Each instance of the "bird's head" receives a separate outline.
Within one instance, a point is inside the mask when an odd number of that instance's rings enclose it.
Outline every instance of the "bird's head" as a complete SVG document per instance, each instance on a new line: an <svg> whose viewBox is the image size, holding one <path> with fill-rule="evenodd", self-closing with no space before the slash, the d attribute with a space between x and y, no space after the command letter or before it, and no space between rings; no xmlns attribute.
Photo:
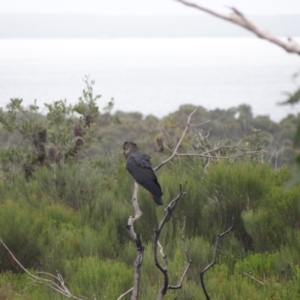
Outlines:
<svg viewBox="0 0 300 300"><path fill-rule="evenodd" d="M123 145L123 154L126 158L130 153L131 151L138 150L138 148L137 144L136 144L133 142L125 142Z"/></svg>

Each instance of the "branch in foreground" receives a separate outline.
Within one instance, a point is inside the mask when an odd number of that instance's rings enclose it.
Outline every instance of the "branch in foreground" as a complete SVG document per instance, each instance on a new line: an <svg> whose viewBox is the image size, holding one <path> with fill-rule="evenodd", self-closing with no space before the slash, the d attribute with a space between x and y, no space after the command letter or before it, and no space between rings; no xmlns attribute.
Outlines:
<svg viewBox="0 0 300 300"><path fill-rule="evenodd" d="M29 275L30 279L32 279L33 283L39 284L48 287L53 290L69 298L79 300L83 300L83 298L80 298L73 295L71 293L65 285L64 280L61 274L57 271L57 275L56 276L52 274L44 272L40 273L50 277L54 279L52 280L47 279L39 277L38 277L29 272L17 259L3 241L4 240L0 239L0 243L4 246L9 253L13 259L27 275Z"/></svg>
<svg viewBox="0 0 300 300"><path fill-rule="evenodd" d="M160 234L165 224L169 221L174 210L179 200L180 199L185 196L187 192L183 192L182 185L180 185L180 191L178 195L171 201L165 209L165 214L161 222L158 227L155 231L154 244L154 258L155 264L159 270L163 273L164 279L164 284L158 293L157 300L161 300L166 293L168 289L180 289L182 284L183 279L185 276L191 264L191 260L189 258L187 251L186 252L188 262L186 267L180 280L180 282L177 286L173 286L169 285L169 277L167 263L167 256L164 254L163 249L159 241ZM166 265L162 266L158 259L157 250L159 246L160 252ZM185 222L184 225L185 227Z"/></svg>
<svg viewBox="0 0 300 300"><path fill-rule="evenodd" d="M234 215L232 218L232 223L231 227L224 232L217 235L217 236L214 249L214 253L212 261L209 265L205 267L203 271L200 272L200 277L202 288L206 297L207 300L210 300L210 298L206 290L204 282L204 274L215 264L216 260L217 252L219 243L221 238L223 237L231 231L234 225Z"/></svg>
<svg viewBox="0 0 300 300"><path fill-rule="evenodd" d="M294 53L300 55L300 45L296 41L291 38L288 38L287 41L283 41L276 37L271 33L267 31L263 30L259 28L253 23L243 14L238 10L232 7L232 13L228 15L217 12L209 8L188 1L182 0L175 0L185 5L192 7L207 13L216 17L230 22L238 25L253 33L259 37L279 46L289 53Z"/></svg>

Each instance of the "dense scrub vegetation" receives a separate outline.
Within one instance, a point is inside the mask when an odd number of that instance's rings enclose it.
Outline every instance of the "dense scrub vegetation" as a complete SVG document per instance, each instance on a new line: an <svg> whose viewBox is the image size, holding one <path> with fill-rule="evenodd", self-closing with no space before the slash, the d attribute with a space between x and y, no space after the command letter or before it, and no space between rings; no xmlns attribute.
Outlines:
<svg viewBox="0 0 300 300"><path fill-rule="evenodd" d="M176 112L160 120L152 116L144 117L138 113L100 113L96 100L88 86L79 105L75 106L77 116L69 106L60 101L48 107L50 114L42 116L34 106L25 111L18 100L12 103L11 116L7 111L1 113L1 137L3 141L1 156L2 177L0 184L0 237L23 265L37 275L40 270L55 274L57 269L63 276L66 284L73 294L98 299L117 299L119 295L131 288L133 281L132 265L135 257L135 248L126 231L127 218L134 212L131 203L133 181L125 169L125 160L121 154L121 146L125 140L134 140L146 151L152 153L153 166L167 157L177 141L193 106L183 106ZM180 182L186 182L188 193L179 203L170 221L161 235L161 241L168 256L170 281L176 284L185 265L185 255L181 239L182 213L187 216L185 235L190 248L189 253L193 263L188 272L181 290L171 291L166 295L165 299L204 299L200 284L199 273L212 259L215 236L230 227L232 215L236 217L234 229L221 241L217 263L204 277L211 299L298 299L300 295L300 221L300 185L285 191L286 183L292 174L292 168L285 165L292 163L296 150L291 146L297 117L289 115L278 124L263 116L253 117L249 106L241 105L236 109L207 111L201 108L192 120L196 124L211 119L200 127L202 134L209 132L212 145L234 145L238 142L249 150L267 150L263 155L249 155L227 160L213 159L208 166L206 157L177 157L157 172L164 194L163 198L166 204L178 193ZM153 232L163 214L163 209L155 205L145 190L139 189L139 202L143 215L136 225L136 229L146 246L141 281L141 299L154 299L162 284L161 275L154 264L152 249ZM60 295L49 289L32 283L4 248L0 246L0 300L23 299L64 299ZM198 151L197 132L190 130L181 147L180 152ZM234 154L237 148L220 148L223 156ZM58 160L51 160L51 146L60 154ZM40 136L47 128L47 139ZM21 119L22 113L27 118ZM165 145L163 150L161 139ZM13 144L13 148L6 147Z"/></svg>
<svg viewBox="0 0 300 300"><path fill-rule="evenodd" d="M176 283L186 263L180 238L182 224L180 212L184 211L187 217L186 236L191 245L190 254L193 263L182 288L178 293L180 299L203 299L199 279L199 271L212 259L213 245L216 234L227 228L232 215L236 215L236 224L232 233L221 242L217 265L206 274L207 287L212 299L250 299L278 299L297 299L300 294L299 267L300 240L299 219L300 209L299 186L283 193L283 186L291 173L286 167L274 171L269 165L248 161L231 164L227 162L212 163L206 175L195 163L193 170L185 168L186 158L160 171L159 176L166 202L177 193L179 181L187 181L188 194L179 204L161 239L169 258L171 281ZM1 187L0 219L1 237L26 268L54 273L58 269L74 294L90 297L95 293L99 298L115 299L132 286L132 264L135 256L134 245L130 240L125 229L128 216L133 213L131 204L132 180L125 171L124 162L120 161L113 167L106 168L75 165L50 171L45 168L37 169L33 179L28 182L20 175L16 178L14 188ZM162 215L162 210L156 207L146 192L140 188L140 206L144 214L137 227L146 246L141 287L141 299L153 299L162 284L160 274L153 264L152 249L153 231ZM13 261L3 246L0 251L2 273L0 279L0 299L58 299L63 298L44 287L33 285ZM64 189L57 185L56 180L64 181ZM249 278L245 273L249 274L262 283ZM165 297L174 297L174 291Z"/></svg>

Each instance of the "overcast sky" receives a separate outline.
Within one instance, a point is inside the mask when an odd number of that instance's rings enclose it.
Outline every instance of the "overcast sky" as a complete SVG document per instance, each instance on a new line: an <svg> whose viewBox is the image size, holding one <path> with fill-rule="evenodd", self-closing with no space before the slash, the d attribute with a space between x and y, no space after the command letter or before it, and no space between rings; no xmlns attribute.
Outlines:
<svg viewBox="0 0 300 300"><path fill-rule="evenodd" d="M179 15L198 14L202 12L185 6L179 3L175 0L90 0L0 0L1 13L86 13L112 15ZM220 11L228 11L226 6L233 6L247 14L300 14L300 0L211 0L207 1L201 0L189 0L195 3L203 4Z"/></svg>

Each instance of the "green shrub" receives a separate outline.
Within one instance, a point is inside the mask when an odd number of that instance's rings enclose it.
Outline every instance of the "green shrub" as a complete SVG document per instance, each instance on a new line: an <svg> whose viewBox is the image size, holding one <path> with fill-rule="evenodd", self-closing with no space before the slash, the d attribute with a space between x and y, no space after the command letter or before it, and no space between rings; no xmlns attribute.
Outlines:
<svg viewBox="0 0 300 300"><path fill-rule="evenodd" d="M41 252L41 248L38 242L38 236L42 233L44 222L42 215L38 211L33 213L32 214L32 209L26 202L22 205L11 200L8 200L0 205L0 237L20 262L27 268L38 266ZM11 258L7 251L1 245L0 250L0 257L4 270L8 269L14 271L20 271L19 267Z"/></svg>
<svg viewBox="0 0 300 300"><path fill-rule="evenodd" d="M99 298L115 299L120 295L129 289L132 285L132 270L127 266L121 262L109 260L102 260L97 257L91 256L85 256L87 257L78 258L71 261L67 261L65 269L66 275L66 282L68 282L68 288L76 295L84 295L90 299L94 293Z"/></svg>

